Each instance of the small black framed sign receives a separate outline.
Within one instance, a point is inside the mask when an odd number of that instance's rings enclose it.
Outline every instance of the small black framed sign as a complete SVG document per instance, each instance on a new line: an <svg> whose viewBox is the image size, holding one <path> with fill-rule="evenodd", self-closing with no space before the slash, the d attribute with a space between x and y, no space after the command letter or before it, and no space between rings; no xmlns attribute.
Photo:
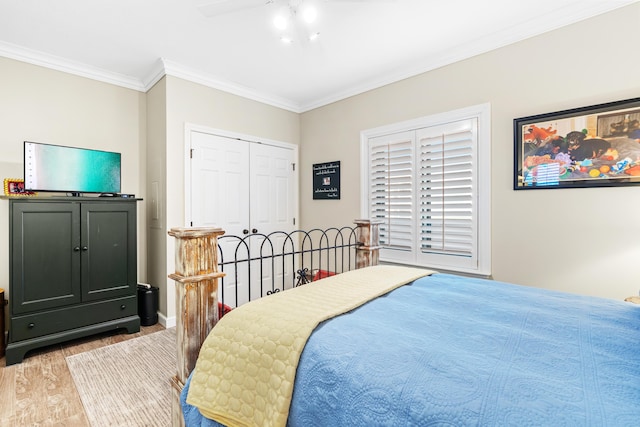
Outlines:
<svg viewBox="0 0 640 427"><path fill-rule="evenodd" d="M332 162L313 164L313 200L321 200L340 199L340 161L334 161Z"/></svg>

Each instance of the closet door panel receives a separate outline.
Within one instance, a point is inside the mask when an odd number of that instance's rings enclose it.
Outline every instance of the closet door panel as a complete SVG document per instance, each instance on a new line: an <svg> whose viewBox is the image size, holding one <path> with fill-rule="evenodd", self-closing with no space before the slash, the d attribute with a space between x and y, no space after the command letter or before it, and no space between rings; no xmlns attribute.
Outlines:
<svg viewBox="0 0 640 427"><path fill-rule="evenodd" d="M252 238L252 253L259 253L265 256L275 253L292 252L297 248L297 241L286 240L286 235L294 231L295 227L293 219L294 211L294 179L293 164L295 160L292 150L280 147L263 144L252 144L250 149L251 191L251 226L261 235L269 236L269 242L265 243L263 237ZM263 296L277 288L281 288L283 283L288 287L293 286L294 276L286 270L285 266L292 263L292 257L285 257L278 260L267 268L263 265L255 265L252 269L252 295L259 293Z"/></svg>
<svg viewBox="0 0 640 427"><path fill-rule="evenodd" d="M249 184L248 165L249 147L246 142L209 134L193 132L191 139L192 153L191 180L192 221L194 226L222 227L227 234L241 235L243 230L249 225Z"/></svg>
<svg viewBox="0 0 640 427"><path fill-rule="evenodd" d="M191 135L192 158L191 163L191 195L192 227L221 227L227 236L234 235L245 239L243 243L239 239L223 238L219 240L225 263L234 259L269 257L274 253L291 252L298 246L285 236L294 230L295 193L294 151L284 147L247 141L194 131ZM282 286L284 279L288 289L293 284L294 276L285 272L282 258L277 258L277 262L256 260L236 266L229 264L224 266L225 275L221 292L225 303L235 307ZM288 257L287 262L291 265L292 258ZM251 288L247 285L251 276Z"/></svg>
<svg viewBox="0 0 640 427"><path fill-rule="evenodd" d="M192 227L221 227L226 235L245 236L249 231L250 210L248 161L249 157L249 146L247 142L205 133L192 132L191 137L192 158L191 165L191 195ZM233 264L222 267L226 275L222 282L219 298L229 305L236 306L246 302L248 295L248 272L246 268L235 268ZM219 244L225 257L222 261L232 260L239 242L237 239L219 239ZM242 245L238 257L245 257L248 253Z"/></svg>

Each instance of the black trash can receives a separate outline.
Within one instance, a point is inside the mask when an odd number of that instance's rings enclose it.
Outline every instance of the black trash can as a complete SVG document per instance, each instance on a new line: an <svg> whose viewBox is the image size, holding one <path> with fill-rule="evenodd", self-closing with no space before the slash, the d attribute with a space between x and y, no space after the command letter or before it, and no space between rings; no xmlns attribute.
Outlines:
<svg viewBox="0 0 640 427"><path fill-rule="evenodd" d="M138 284L137 288L138 300L138 312L141 322L140 321L141 326L150 326L156 324L158 321L159 293L159 288L147 285Z"/></svg>

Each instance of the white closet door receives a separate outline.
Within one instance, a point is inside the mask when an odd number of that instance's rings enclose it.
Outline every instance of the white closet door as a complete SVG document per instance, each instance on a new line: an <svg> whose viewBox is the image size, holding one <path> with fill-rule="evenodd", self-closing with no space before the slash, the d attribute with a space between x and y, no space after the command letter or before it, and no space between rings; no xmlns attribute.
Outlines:
<svg viewBox="0 0 640 427"><path fill-rule="evenodd" d="M295 176L292 165L295 161L293 149L255 143L194 131L191 135L192 161L191 166L191 198L192 226L213 226L222 228L226 235L244 236L254 233L268 235L275 231L291 232L294 228L295 196ZM270 291L272 283L281 288L283 274L282 259L278 258L272 263L253 261L250 266L252 287L250 296L247 287L249 270L244 262L236 270L233 265L227 265L223 268L226 274L222 291L225 296L224 300L232 305L240 305ZM252 258L281 252L285 234L277 233L272 239L273 253L270 244L260 237L253 237L247 240ZM239 241L235 239L221 239L220 244L226 261L234 260ZM237 253L239 259L248 257L246 247L242 244ZM266 285L261 287L260 275ZM287 280L293 282L290 272ZM291 256L286 261L291 262ZM236 287L238 292L236 300Z"/></svg>
<svg viewBox="0 0 640 427"><path fill-rule="evenodd" d="M264 144L251 144L250 151L250 180L251 184L250 193L251 197L250 210L252 232L256 232L261 235L270 235L270 240L265 242L262 237L252 239L252 254L267 256L276 253L291 252L295 249L292 241L286 239L286 235L294 230L294 172L292 166L294 162L294 155L293 150ZM282 288L283 278L287 288L292 287L294 278L292 272L293 256L276 258L267 262L257 262L252 264L252 295L262 294L263 296L274 288Z"/></svg>
<svg viewBox="0 0 640 427"><path fill-rule="evenodd" d="M221 227L227 235L245 236L243 231L248 229L250 218L249 199L248 195L249 183L248 165L249 145L245 142L206 133L191 132L191 181L192 227ZM242 268L235 269L233 265L224 265L224 286L220 290L219 298L234 306L244 299L240 295L247 295L248 271ZM224 255L224 261L232 260L238 241L234 239L221 239L219 243ZM237 302L235 293L236 285L238 289ZM239 256L246 256L246 252Z"/></svg>
<svg viewBox="0 0 640 427"><path fill-rule="evenodd" d="M248 227L250 218L248 190L249 186L248 164L249 146L246 142L209 134L197 132L191 132L192 159L191 166L191 188L192 218L193 226L212 227L220 227L224 229L226 234L242 235L242 231Z"/></svg>

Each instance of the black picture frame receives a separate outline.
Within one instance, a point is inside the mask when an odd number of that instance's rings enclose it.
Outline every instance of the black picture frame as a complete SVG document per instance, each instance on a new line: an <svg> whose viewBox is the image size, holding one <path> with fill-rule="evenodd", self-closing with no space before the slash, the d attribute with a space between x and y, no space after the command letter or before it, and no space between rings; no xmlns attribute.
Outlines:
<svg viewBox="0 0 640 427"><path fill-rule="evenodd" d="M636 185L640 184L640 98L624 100L514 119L514 190L533 189L596 187Z"/></svg>
<svg viewBox="0 0 640 427"><path fill-rule="evenodd" d="M340 200L340 161L334 161L323 163L313 164L313 200Z"/></svg>

